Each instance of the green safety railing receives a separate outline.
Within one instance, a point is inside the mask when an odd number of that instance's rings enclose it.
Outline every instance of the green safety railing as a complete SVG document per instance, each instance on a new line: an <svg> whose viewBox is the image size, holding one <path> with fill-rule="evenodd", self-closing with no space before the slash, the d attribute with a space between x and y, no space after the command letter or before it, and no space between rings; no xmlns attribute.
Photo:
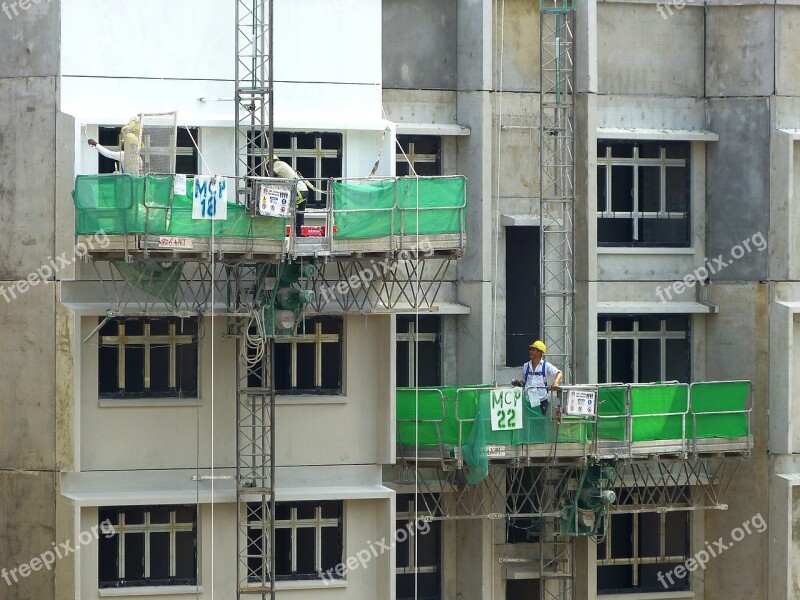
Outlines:
<svg viewBox="0 0 800 600"><path fill-rule="evenodd" d="M374 178L366 180L333 180L331 188L333 195L333 215L336 226L335 239L363 239L398 236L451 234L464 235L466 228L466 204L467 182L464 176L438 176L434 177L412 177Z"/></svg>
<svg viewBox="0 0 800 600"><path fill-rule="evenodd" d="M286 218L253 218L244 206L231 202L227 202L227 220L201 220L192 218L192 200L194 180L187 177L186 194L174 195L173 176L151 175L139 177L123 174L107 175L80 175L76 177L73 199L76 211L76 235L87 235L103 232L109 235L141 234L186 237L209 237L214 236L235 238L284 239Z"/></svg>
<svg viewBox="0 0 800 600"><path fill-rule="evenodd" d="M76 211L76 235L91 235L102 231L109 235L143 234L188 237L207 237L214 236L259 239L284 239L288 219L272 217L252 216L247 208L234 202L227 202L227 221L192 219L193 178L187 177L186 194L175 195L172 176L150 174L140 178L125 174L77 175L72 196ZM401 236L456 234L463 239L466 228L466 179L462 176L400 177L359 180L340 179L316 180L318 187L325 188L322 207L307 211L325 215L326 237L339 240L354 240ZM263 178L265 182L278 183L287 181ZM234 183L228 195L235 197Z"/></svg>
<svg viewBox="0 0 800 600"><path fill-rule="evenodd" d="M490 404L491 386L397 388L397 442L406 456L408 448L438 451L445 457L457 457L459 450L467 463L475 463L486 454L486 446L511 446L527 444L577 443L587 445L587 454L612 452L616 454L633 453L636 448L659 444L664 448L685 453L702 451L721 441L730 440L742 441L726 449L751 451L750 416L752 409L752 387L749 380L693 383L617 384L573 387L595 390L597 394L597 414L582 417L562 414L556 419L553 406L546 417L523 401L522 428L494 431L491 426ZM565 386L562 392L574 386Z"/></svg>

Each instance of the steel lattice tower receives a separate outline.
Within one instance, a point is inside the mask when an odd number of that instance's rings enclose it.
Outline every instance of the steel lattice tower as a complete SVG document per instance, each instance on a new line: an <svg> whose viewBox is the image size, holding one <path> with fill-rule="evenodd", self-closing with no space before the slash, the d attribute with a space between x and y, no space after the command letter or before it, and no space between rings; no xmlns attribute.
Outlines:
<svg viewBox="0 0 800 600"><path fill-rule="evenodd" d="M575 146L574 133L575 111L573 88L573 41L574 7L571 0L540 0L540 171L541 323L543 339L548 346L548 358L565 371L565 381L571 381L574 374L573 356L574 338L574 218L575 214L574 165Z"/></svg>
<svg viewBox="0 0 800 600"><path fill-rule="evenodd" d="M236 476L237 518L237 596L256 594L265 600L275 598L274 513L275 509L274 488L275 397L274 386L273 342L268 338L254 351L263 353L256 361L248 354L253 350L246 341L246 324L240 338L237 362L237 453ZM256 182L250 178L266 175L263 171L263 158L271 154L273 146L273 0L236 0L236 93L235 104L236 186L238 202L250 207L255 196Z"/></svg>

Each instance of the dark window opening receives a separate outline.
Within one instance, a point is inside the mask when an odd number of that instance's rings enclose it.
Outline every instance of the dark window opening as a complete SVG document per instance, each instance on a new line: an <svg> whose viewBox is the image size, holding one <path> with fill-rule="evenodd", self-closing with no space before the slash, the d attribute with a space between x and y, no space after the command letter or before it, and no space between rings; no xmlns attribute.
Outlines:
<svg viewBox="0 0 800 600"><path fill-rule="evenodd" d="M193 318L116 318L105 323L99 333L98 364L98 389L100 398L194 397L198 394L198 321Z"/></svg>
<svg viewBox="0 0 800 600"><path fill-rule="evenodd" d="M597 150L598 172L597 182L598 242L599 246L633 246L688 247L690 243L690 205L691 195L690 172L690 142L655 142L599 141Z"/></svg>
<svg viewBox="0 0 800 600"><path fill-rule="evenodd" d="M99 508L98 543L98 584L100 588L114 588L152 586L197 585L197 510L195 506L140 506L136 507L103 507Z"/></svg>
<svg viewBox="0 0 800 600"><path fill-rule="evenodd" d="M529 345L540 336L540 293L539 286L540 240L538 227L515 226L505 228L506 240L506 366L522 366L529 358Z"/></svg>
<svg viewBox="0 0 800 600"><path fill-rule="evenodd" d="M176 140L176 174L195 175L199 173L199 154L195 144L199 144L199 129L178 126ZM121 128L101 126L98 131L98 142L112 151L120 151L120 144ZM119 165L113 160L98 154L98 173L103 174L115 173Z"/></svg>
<svg viewBox="0 0 800 600"><path fill-rule="evenodd" d="M396 176L406 176L415 174L421 176L437 176L442 174L441 159L441 138L437 136L411 135L398 135L397 140L403 151L397 150L396 171ZM413 172L409 164L413 165Z"/></svg>
<svg viewBox="0 0 800 600"><path fill-rule="evenodd" d="M420 387L441 385L440 318L436 316L419 316L397 315L397 324L396 382L398 387Z"/></svg>

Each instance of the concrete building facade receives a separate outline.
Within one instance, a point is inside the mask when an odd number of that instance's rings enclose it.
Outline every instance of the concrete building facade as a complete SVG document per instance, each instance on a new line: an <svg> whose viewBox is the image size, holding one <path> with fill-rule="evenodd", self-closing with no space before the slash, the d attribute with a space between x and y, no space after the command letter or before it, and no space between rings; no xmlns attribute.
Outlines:
<svg viewBox="0 0 800 600"><path fill-rule="evenodd" d="M574 598L800 598L796 527L798 474L794 398L795 339L800 333L800 290L797 286L795 180L800 126L794 25L800 14L793 3L579 1L574 10L576 216L574 382L750 379L754 386L752 457L742 463L724 498L728 510L685 510L618 519L616 538L576 540ZM110 300L91 263L75 260L74 176L110 168L85 141L112 139L134 113L173 111L198 144L179 143L190 173L233 175L235 164L233 101L235 3L202 1L50 0L4 5L0 21L0 99L0 339L0 569L0 597L14 600L92 598L120 595L233 597L236 589L236 504L230 477L235 466L235 342L225 335L224 317L203 319L192 332L178 319L172 325L196 338L188 395L106 395L108 369L124 350L119 329L98 332ZM335 565L394 535L413 518L414 485L384 477L395 461L395 387L506 382L519 375L529 342L539 336L539 3L523 0L275 0L275 144L298 161L315 153L336 165L313 176L362 177L379 158L378 175L408 174L405 154L419 173L467 176L467 253L448 271L434 311L419 318L390 313L313 315L335 339L333 385L304 394L302 364L287 357L288 393L278 396L276 458L290 573L333 552ZM511 540L504 520L442 520L428 528L435 541L423 562L400 543L334 581L297 576L278 583L278 596L313 598L413 598L414 573L430 598L539 598L537 577L506 560L530 557L532 545ZM656 579L721 539L727 548L667 590ZM105 518L126 535L113 548L97 527ZM33 561L63 542L74 546L46 567ZM732 531L747 522L753 530L737 542ZM425 363L414 376L414 357Z"/></svg>

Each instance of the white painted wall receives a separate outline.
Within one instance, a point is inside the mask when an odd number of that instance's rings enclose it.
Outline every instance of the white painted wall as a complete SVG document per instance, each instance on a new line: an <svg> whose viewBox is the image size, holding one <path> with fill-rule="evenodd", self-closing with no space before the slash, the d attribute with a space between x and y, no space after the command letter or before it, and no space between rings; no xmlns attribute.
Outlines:
<svg viewBox="0 0 800 600"><path fill-rule="evenodd" d="M218 319L213 328L210 319L204 323L205 335L200 344L200 401L158 401L98 400L97 384L98 352L96 335L82 345L80 362L82 366L80 422L81 471L108 470L196 468L199 462L201 467L211 466L211 440L214 440L214 467L235 466L235 345L232 339L224 337L225 319ZM280 466L317 465L379 464L392 461L394 437L394 389L393 354L394 336L393 319L386 315L368 317L350 316L345 318L344 394L340 396L279 396L276 414L277 451ZM81 339L85 339L98 323L98 317L85 317L82 322ZM212 392L212 343L213 347L213 397Z"/></svg>
<svg viewBox="0 0 800 600"><path fill-rule="evenodd" d="M138 112L178 111L183 125L232 124L234 118L235 40L235 3L212 0L136 0L65 0L62 9L62 52L61 111L77 116L82 123L122 123ZM332 128L334 123L369 124L375 128L381 117L381 0L277 0L274 13L275 121L279 128Z"/></svg>
<svg viewBox="0 0 800 600"><path fill-rule="evenodd" d="M198 583L203 592L198 594L199 599L230 598L235 596L236 584L236 505L232 503L218 503L213 506L206 504L199 505L198 550ZM279 584L280 596L288 598L373 598L377 600L389 600L393 598L394 578L392 571L394 563L394 549L366 560L364 569L360 564L346 575L346 583L342 585L337 582L329 587L318 581L290 582ZM344 540L343 563L363 549L370 550L370 541L377 550L376 540L382 540L389 546L394 528L394 501L390 498L375 500L349 500L344 502ZM99 592L97 585L98 577L98 542L94 541L75 554L78 574L77 588L80 592L75 596L87 600L95 600L112 594L130 596L132 590L126 587L127 595L120 590ZM90 531L99 523L97 507L87 507L80 510L72 540L77 540L81 532ZM162 595L149 588L146 596L155 600L166 600L170 598L195 597L195 594L173 595L166 586Z"/></svg>

